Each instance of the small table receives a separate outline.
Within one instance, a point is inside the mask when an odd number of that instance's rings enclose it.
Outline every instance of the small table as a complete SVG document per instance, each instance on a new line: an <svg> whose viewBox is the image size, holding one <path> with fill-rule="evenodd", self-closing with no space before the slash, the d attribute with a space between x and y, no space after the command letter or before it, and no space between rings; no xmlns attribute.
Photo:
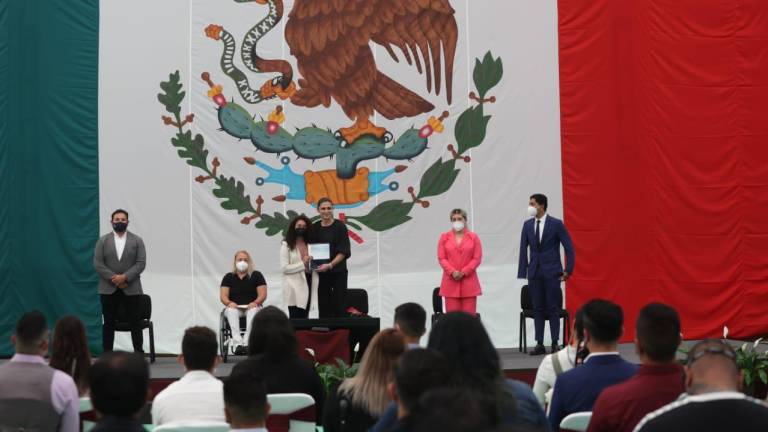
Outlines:
<svg viewBox="0 0 768 432"><path fill-rule="evenodd" d="M364 316L360 317L323 318L313 319L290 319L295 330L304 330L327 331L341 329L345 329L349 330L349 340L350 358L353 359L352 363L360 361L370 341L380 328L380 319L375 317ZM360 344L358 357L354 356L354 348L357 343Z"/></svg>

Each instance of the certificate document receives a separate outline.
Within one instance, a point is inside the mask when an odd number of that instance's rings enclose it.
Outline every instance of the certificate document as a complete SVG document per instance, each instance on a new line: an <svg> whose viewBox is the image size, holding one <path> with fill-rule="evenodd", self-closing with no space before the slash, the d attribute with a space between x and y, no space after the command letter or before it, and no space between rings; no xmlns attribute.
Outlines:
<svg viewBox="0 0 768 432"><path fill-rule="evenodd" d="M316 261L330 260L330 247L329 243L312 243L308 245L308 252L312 259Z"/></svg>

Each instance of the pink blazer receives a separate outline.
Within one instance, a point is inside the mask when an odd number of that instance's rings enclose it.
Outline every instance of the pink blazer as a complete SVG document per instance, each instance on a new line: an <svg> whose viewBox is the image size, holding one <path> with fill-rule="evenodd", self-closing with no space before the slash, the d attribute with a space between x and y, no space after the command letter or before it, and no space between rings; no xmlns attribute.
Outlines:
<svg viewBox="0 0 768 432"><path fill-rule="evenodd" d="M457 246L453 231L446 232L441 235L438 245L438 260L444 271L440 287L440 295L444 297L474 297L482 294L479 280L476 271L482 260L482 247L479 238L475 233L465 230L462 242ZM464 278L458 281L454 280L451 276L454 270L464 272Z"/></svg>

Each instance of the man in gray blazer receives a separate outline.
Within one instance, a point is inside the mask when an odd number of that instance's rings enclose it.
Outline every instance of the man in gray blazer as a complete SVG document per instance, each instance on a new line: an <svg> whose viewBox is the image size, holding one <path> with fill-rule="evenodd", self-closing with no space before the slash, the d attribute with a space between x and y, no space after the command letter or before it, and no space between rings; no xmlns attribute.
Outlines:
<svg viewBox="0 0 768 432"><path fill-rule="evenodd" d="M140 275L146 264L146 253L143 241L140 237L131 232L127 232L128 220L128 214L125 210L119 209L112 212L111 219L113 232L100 237L96 244L93 261L94 267L99 276L98 292L101 300L103 319L103 346L104 352L113 351L115 327L118 309L122 307L127 313L127 317L131 325L131 334L134 352L143 352L143 335L139 324L141 319L138 298L143 293L140 279Z"/></svg>

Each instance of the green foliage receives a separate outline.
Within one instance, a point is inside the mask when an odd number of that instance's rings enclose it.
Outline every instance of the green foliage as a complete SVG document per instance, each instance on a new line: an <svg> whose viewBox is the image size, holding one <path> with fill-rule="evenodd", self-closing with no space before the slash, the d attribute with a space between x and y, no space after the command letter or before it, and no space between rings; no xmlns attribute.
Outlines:
<svg viewBox="0 0 768 432"><path fill-rule="evenodd" d="M348 219L354 219L365 225L375 231L384 231L406 222L412 218L408 214L413 206L413 203L407 203L402 200L389 200L380 203L371 210L367 215L356 217L348 217Z"/></svg>
<svg viewBox="0 0 768 432"><path fill-rule="evenodd" d="M359 362L349 366L341 358L336 358L336 364L316 364L315 367L326 391L326 395L328 395L334 387L339 385L344 379L354 377L357 372L359 367Z"/></svg>
<svg viewBox="0 0 768 432"><path fill-rule="evenodd" d="M750 346L747 342L736 350L737 358L736 358L739 368L743 371L745 388L750 388L758 380L768 386L768 352L759 352L758 349L759 344L762 339L759 339Z"/></svg>
<svg viewBox="0 0 768 432"><path fill-rule="evenodd" d="M172 145L177 148L179 157L186 159L188 165L198 168L210 173L207 163L208 150L205 149L205 145L203 137L199 134L195 135L193 140L191 130L184 132L178 132L176 136L170 140Z"/></svg>
<svg viewBox="0 0 768 432"><path fill-rule="evenodd" d="M158 101L163 104L168 112L173 113L178 121L181 109L181 103L185 96L185 92L182 89L182 85L180 81L180 74L178 70L169 75L169 81L161 82L160 86L164 93L157 94Z"/></svg>
<svg viewBox="0 0 768 432"><path fill-rule="evenodd" d="M485 54L482 63L478 58L476 60L473 72L473 79L481 99L483 99L489 90L499 83L503 74L503 66L500 58L494 59L490 51Z"/></svg>
<svg viewBox="0 0 768 432"><path fill-rule="evenodd" d="M229 210L235 210L240 214L247 212L255 213L255 209L251 206L251 200L250 196L245 194L245 188L244 184L233 177L226 178L225 176L221 175L215 180L217 187L212 191L215 196L224 200L221 204L222 208Z"/></svg>
<svg viewBox="0 0 768 432"><path fill-rule="evenodd" d="M455 168L455 158L444 162L440 158L428 168L422 176L420 183L420 190L418 196L419 199L439 195L449 190L461 170Z"/></svg>
<svg viewBox="0 0 768 432"><path fill-rule="evenodd" d="M471 148L478 146L482 143L486 136L487 126L491 116L483 116L483 105L467 108L458 118L454 132L458 147L458 153L462 154Z"/></svg>
<svg viewBox="0 0 768 432"><path fill-rule="evenodd" d="M262 214L258 223L255 224L256 228L265 229L268 236L273 236L280 233L284 236L287 231L289 223L292 218L290 210L287 217L281 213L275 212L273 216L266 214Z"/></svg>

